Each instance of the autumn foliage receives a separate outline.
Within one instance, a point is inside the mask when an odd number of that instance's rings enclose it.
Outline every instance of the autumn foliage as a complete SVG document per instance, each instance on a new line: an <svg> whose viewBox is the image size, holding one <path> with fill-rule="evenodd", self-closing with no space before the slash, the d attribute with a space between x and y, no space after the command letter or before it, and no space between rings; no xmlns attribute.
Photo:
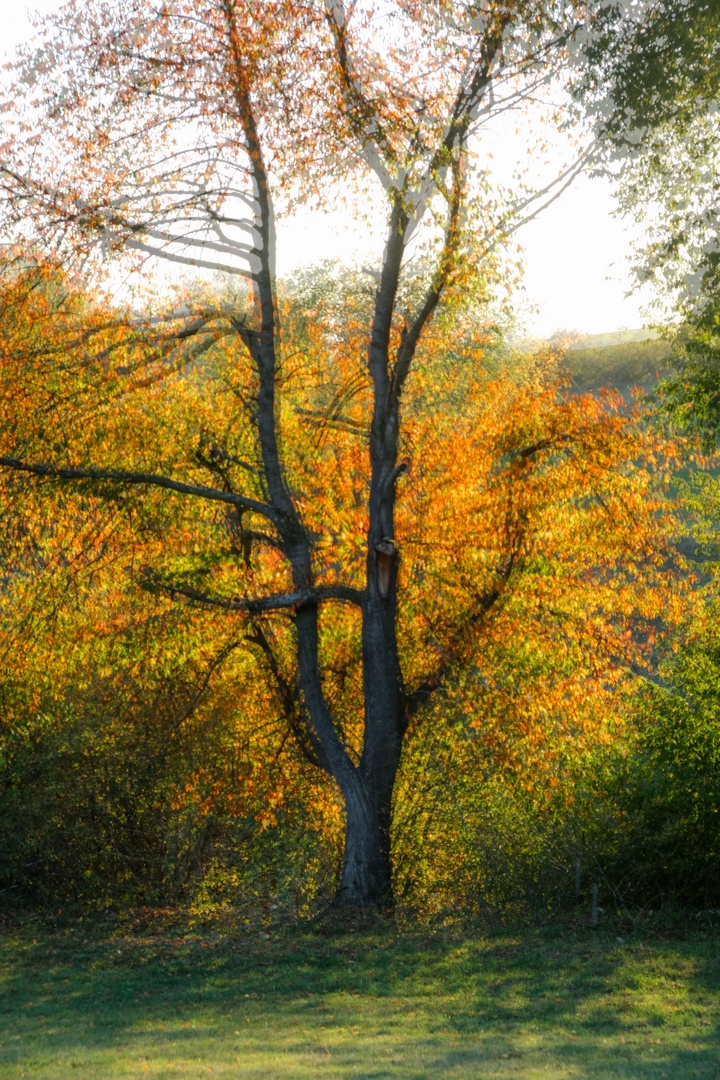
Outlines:
<svg viewBox="0 0 720 1080"><path fill-rule="evenodd" d="M656 476L673 447L658 442L617 394L572 394L551 372L552 357L540 357L520 382L487 378L482 364L490 340L480 327L462 346L462 385L453 385L443 358L458 342L447 336L453 324L439 318L430 328L406 397L395 539L400 552L398 637L407 708L408 740L397 792L398 873L429 827L421 777L438 764L452 783L495 759L554 798L563 784L563 762L619 737L629 672L650 662L655 632L681 617L685 598L667 571L672 509ZM340 842L342 808L334 785L313 762L313 743L297 701L292 611L244 611L241 598L292 592L278 537L261 516L148 485L84 479L60 483L9 470L3 480L5 574L3 650L18 692L4 722L18 725L35 708L63 727L69 713L104 716L104 739L149 758L163 776L163 745L178 757L162 785L169 810L195 820L248 821L250 832L304 819L333 851ZM228 336L223 297L194 298L208 331L199 356L185 351L164 322L158 344L152 315L129 317L75 288L53 269L35 266L5 282L2 305L3 453L81 468L101 450L105 469L125 476L159 471L198 488L238 490L261 500L253 440L254 374L246 353ZM363 587L371 397L364 366L362 313L353 292L324 310L322 296L293 297L282 302L281 435L291 490L308 517L317 588ZM319 653L324 691L348 754L359 761L363 748L362 663L358 609L334 601L321 607Z"/></svg>

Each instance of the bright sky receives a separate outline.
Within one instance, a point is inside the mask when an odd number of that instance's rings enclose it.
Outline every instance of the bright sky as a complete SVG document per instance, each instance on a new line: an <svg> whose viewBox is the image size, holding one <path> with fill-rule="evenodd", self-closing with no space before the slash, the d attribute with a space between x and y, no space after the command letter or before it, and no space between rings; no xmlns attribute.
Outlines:
<svg viewBox="0 0 720 1080"><path fill-rule="evenodd" d="M534 336L548 336L558 329L594 333L642 326L645 321L641 309L650 296L624 296L632 286L626 260L631 236L621 222L612 216L613 201L609 182L581 177L551 206L536 219L517 232L516 237L525 251L525 301L538 310L526 319L526 331ZM278 227L277 268L281 273L324 258L342 258L364 249L359 236L338 233L336 224L328 217L306 215L296 221ZM60 0L36 0L30 5L18 0L10 6L6 1L2 34L3 47L9 51L32 34L27 7L43 12L58 7Z"/></svg>

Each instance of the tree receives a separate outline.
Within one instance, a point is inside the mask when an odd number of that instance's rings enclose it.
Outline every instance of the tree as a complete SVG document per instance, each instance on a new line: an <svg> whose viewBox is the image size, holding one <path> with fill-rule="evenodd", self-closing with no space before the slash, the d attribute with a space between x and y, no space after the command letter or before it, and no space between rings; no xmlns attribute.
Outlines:
<svg viewBox="0 0 720 1080"><path fill-rule="evenodd" d="M714 444L719 421L717 328L720 315L720 250L718 246L718 205L720 162L718 158L718 100L720 93L720 35L716 6L711 0L674 0L647 5L617 33L612 20L605 35L598 36L588 49L589 65L574 91L594 120L598 138L596 168L614 177L620 211L644 225L645 237L637 245L634 271L638 283L653 282L658 304L667 314L682 315L683 327L675 346L674 365L678 375L661 383L666 408L678 423L701 434L707 447Z"/></svg>
<svg viewBox="0 0 720 1080"><path fill-rule="evenodd" d="M641 5L633 18L618 10L604 31L585 47L589 63L573 89L594 122L597 139L594 167L615 177L620 209L646 225L647 239L639 246L636 274L639 281L656 280L660 295L680 294L680 303L694 305L703 286L712 293L717 269L718 197L717 112L720 89L720 38L715 4L708 0L674 0Z"/></svg>
<svg viewBox="0 0 720 1080"><path fill-rule="evenodd" d="M61 536L77 535L80 519L98 524L75 561L90 578L105 559L168 605L184 598L196 613L225 612L232 620L232 645L249 648L288 731L308 761L334 780L342 796L346 825L339 903L372 907L391 903L391 824L393 795L404 739L454 682L488 680L493 633L510 639L522 623L546 643L525 662L549 669L552 648L606 682L618 680L620 658L637 647L631 628L657 610L661 537L649 479L626 462L654 452L616 402L563 396L535 379L516 392L477 377L477 348L456 343L463 302L487 282L498 237L527 206L496 209L472 179L470 141L481 122L527 97L565 61L568 41L587 28L593 10L576 2L396 5L384 21L363 5L207 0L203 3L88 2L49 20L41 43L17 62L15 88L26 104L2 163L6 227L70 268L102 251L217 270L250 281L252 291L216 299L198 292L165 313L119 315L68 287L39 289L35 270L8 280L3 466L6 500L22 499L24 544L52 481ZM369 173L379 184L387 215L387 238L367 319L348 296L346 311L294 311L280 297L275 276L275 215L305 194L326 204L345 182ZM581 725L578 715L548 674L547 703ZM107 542L102 507L108 505L122 543ZM467 385L464 402L446 405L460 376ZM407 259L411 237L424 253L416 272ZM36 545L47 547L47 525L35 526ZM459 363L432 363L445 352ZM22 478L45 485L33 494Z"/></svg>

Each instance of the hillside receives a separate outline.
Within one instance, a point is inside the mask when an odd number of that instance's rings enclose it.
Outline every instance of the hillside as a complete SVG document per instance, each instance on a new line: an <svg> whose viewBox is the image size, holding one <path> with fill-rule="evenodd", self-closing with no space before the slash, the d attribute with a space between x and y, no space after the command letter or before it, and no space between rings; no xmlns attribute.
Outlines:
<svg viewBox="0 0 720 1080"><path fill-rule="evenodd" d="M633 340L612 344L596 344L592 347L571 346L565 353L565 367L575 387L582 390L596 388L603 385L612 385L620 389L636 385L649 389L657 382L658 378L669 374L672 370L670 366L671 344L664 340L647 338L643 340ZM617 335L596 335L596 338L610 338ZM640 335L644 331L634 331Z"/></svg>
<svg viewBox="0 0 720 1080"><path fill-rule="evenodd" d="M628 344L635 344L658 339L658 331L643 328L631 330L620 330L605 332L598 334L590 334L579 336L568 345L568 349L575 350L589 349Z"/></svg>

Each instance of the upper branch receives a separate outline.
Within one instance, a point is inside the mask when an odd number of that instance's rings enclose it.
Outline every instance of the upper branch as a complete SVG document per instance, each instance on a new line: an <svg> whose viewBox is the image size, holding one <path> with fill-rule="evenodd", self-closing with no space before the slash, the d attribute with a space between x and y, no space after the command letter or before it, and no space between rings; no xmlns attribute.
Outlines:
<svg viewBox="0 0 720 1080"><path fill-rule="evenodd" d="M444 135L433 152L420 180L411 186L405 183L403 193L408 215L405 237L406 242L419 223L431 196L442 184L442 179L449 168L455 168L460 164L472 123L476 117L482 101L492 82L494 64L502 46L503 34L506 26L511 23L513 17L509 8L498 16L492 25L488 26L483 34L479 58L468 77L461 82L454 101Z"/></svg>
<svg viewBox="0 0 720 1080"><path fill-rule="evenodd" d="M310 559L308 538L287 484L278 439L275 393L276 389L276 370L274 264L275 230L271 189L251 97L250 74L244 61L235 13L234 0L223 0L228 29L233 70L233 92L246 144L257 205L257 231L261 242L260 267L254 278L256 299L259 304L261 324L259 333L246 328L242 322L231 320L247 347L258 372L260 385L257 400L256 421L268 494L276 513L276 523L291 555L296 582L307 584L310 579Z"/></svg>
<svg viewBox="0 0 720 1080"><path fill-rule="evenodd" d="M275 241L272 201L266 166L251 100L249 75L244 62L235 14L234 0L223 0L228 28L233 69L233 90L249 158L249 170L254 181L257 221L255 228L261 242L260 250L255 249L261 266L256 279L260 293L263 327L270 318L270 324L274 325L274 303L272 288L275 270L274 263Z"/></svg>
<svg viewBox="0 0 720 1080"><path fill-rule="evenodd" d="M347 30L349 19L355 4L351 4L351 13L347 11L343 0L325 0L325 16L333 38L343 93L348 107L347 116L355 135L361 140L363 157L387 191L392 184L392 176L382 157L389 158L393 166L397 166L397 159L377 112L365 96L354 75L348 49Z"/></svg>
<svg viewBox="0 0 720 1080"><path fill-rule="evenodd" d="M415 351L423 329L438 303L449 277L459 240L459 229L464 190L461 162L453 161L453 184L449 209L449 218L446 228L443 246L438 265L421 307L411 325L404 334L397 352L394 374L394 381L398 392L401 390L408 373Z"/></svg>

